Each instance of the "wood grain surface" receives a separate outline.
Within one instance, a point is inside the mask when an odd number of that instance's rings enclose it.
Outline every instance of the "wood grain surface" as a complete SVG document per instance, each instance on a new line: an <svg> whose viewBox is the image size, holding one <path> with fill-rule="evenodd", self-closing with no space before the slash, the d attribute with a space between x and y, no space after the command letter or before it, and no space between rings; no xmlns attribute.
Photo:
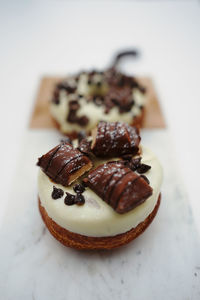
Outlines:
<svg viewBox="0 0 200 300"><path fill-rule="evenodd" d="M39 90L36 99L33 111L29 125L30 128L36 128L40 129L49 128L55 128L56 126L54 121L51 116L49 108L49 101L51 100L52 94L55 84L61 80L61 77L43 77L40 83ZM146 77L141 78L137 79L146 87L147 91L147 100L145 108L145 113L143 123L143 128L165 128L165 123L164 119L156 93L153 83L151 79Z"/></svg>

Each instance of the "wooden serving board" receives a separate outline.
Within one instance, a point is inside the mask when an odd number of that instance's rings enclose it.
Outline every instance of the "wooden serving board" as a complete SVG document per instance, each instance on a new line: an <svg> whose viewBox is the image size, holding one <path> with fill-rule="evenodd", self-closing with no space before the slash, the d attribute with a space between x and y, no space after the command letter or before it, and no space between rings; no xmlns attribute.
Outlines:
<svg viewBox="0 0 200 300"><path fill-rule="evenodd" d="M49 102L52 98L52 94L55 84L63 78L55 77L44 77L41 81L35 103L29 126L31 128L36 128L40 129L49 128L55 128L55 124L51 116L49 108ZM164 119L156 93L153 83L151 79L146 77L142 77L144 78L139 78L139 81L146 87L147 91L147 102L145 108L145 114L143 124L143 128L166 128Z"/></svg>

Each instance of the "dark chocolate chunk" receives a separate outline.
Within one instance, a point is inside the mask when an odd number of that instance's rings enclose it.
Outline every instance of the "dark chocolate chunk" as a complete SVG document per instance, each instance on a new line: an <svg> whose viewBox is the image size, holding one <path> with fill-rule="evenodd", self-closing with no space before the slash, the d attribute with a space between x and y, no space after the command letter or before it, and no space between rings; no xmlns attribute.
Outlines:
<svg viewBox="0 0 200 300"><path fill-rule="evenodd" d="M80 125L81 126L86 126L88 124L89 120L87 117L88 116L80 116L82 117L77 116L77 111L79 110L80 106L79 102L77 101L79 100L71 100L71 102L70 100L68 104L69 106L69 110L67 118L67 121L71 123L76 123Z"/></svg>
<svg viewBox="0 0 200 300"><path fill-rule="evenodd" d="M129 160L129 168L134 171L136 171L140 174L146 173L147 171L151 169L151 166L141 163L141 157L136 157L138 158L133 158ZM125 159L124 156L121 158Z"/></svg>
<svg viewBox="0 0 200 300"><path fill-rule="evenodd" d="M64 191L61 189L59 189L54 186L53 187L53 191L51 195L53 199L57 199L61 198L64 194Z"/></svg>
<svg viewBox="0 0 200 300"><path fill-rule="evenodd" d="M80 194L84 192L85 191L85 187L81 184L76 184L73 188L73 189L75 192Z"/></svg>
<svg viewBox="0 0 200 300"><path fill-rule="evenodd" d="M80 105L77 100L72 100L70 101L69 102L69 106L70 110L75 111L77 111L80 107Z"/></svg>
<svg viewBox="0 0 200 300"><path fill-rule="evenodd" d="M87 116L81 116L83 117L79 117L77 120L77 123L82 126L86 126L88 124L89 120Z"/></svg>
<svg viewBox="0 0 200 300"><path fill-rule="evenodd" d="M73 195L69 193L66 192L66 196L64 200L64 202L65 204L70 206L75 204L75 195Z"/></svg>
<svg viewBox="0 0 200 300"><path fill-rule="evenodd" d="M140 138L138 129L130 126L124 123L116 122L110 122L112 123L101 121L95 129L94 129L92 134L93 138L91 148L93 152L96 156L103 157L113 157L122 156L126 154L130 154L135 155L139 150L139 146Z"/></svg>
<svg viewBox="0 0 200 300"><path fill-rule="evenodd" d="M140 174L146 173L150 168L151 170L151 166L147 165L142 163L143 164L140 164L137 168L137 172Z"/></svg>
<svg viewBox="0 0 200 300"><path fill-rule="evenodd" d="M124 86L124 84L122 84L122 87L111 86L109 89L109 90L105 97L104 102L106 109L110 109L115 106L118 106L119 110L120 113L129 112L134 104L133 98L132 95L132 88L128 86Z"/></svg>
<svg viewBox="0 0 200 300"><path fill-rule="evenodd" d="M69 185L75 180L81 176L93 166L91 160L77 149L73 149L72 145L68 143L62 143L57 146L41 157L38 161L38 166L40 166L46 175L50 177L53 181L61 184L65 186Z"/></svg>
<svg viewBox="0 0 200 300"><path fill-rule="evenodd" d="M89 187L100 197L113 208L117 212L121 214L125 213L131 210L145 201L149 197L152 195L152 189L144 179L136 173L129 168L125 166L122 161L114 161L101 165L89 172L88 177L83 179L84 183Z"/></svg>
<svg viewBox="0 0 200 300"><path fill-rule="evenodd" d="M78 193L75 197L75 202L74 200L75 204L79 205L83 205L85 203L85 199L83 195Z"/></svg>
<svg viewBox="0 0 200 300"><path fill-rule="evenodd" d="M56 88L59 90L64 90L68 93L70 94L75 92L77 88L76 86L70 86L68 82L61 82L57 84Z"/></svg>

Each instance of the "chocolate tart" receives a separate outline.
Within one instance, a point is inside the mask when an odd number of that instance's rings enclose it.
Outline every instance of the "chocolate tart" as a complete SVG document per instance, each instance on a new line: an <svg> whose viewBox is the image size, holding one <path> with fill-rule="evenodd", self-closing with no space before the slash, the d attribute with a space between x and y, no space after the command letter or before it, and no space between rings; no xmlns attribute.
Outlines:
<svg viewBox="0 0 200 300"><path fill-rule="evenodd" d="M141 139L139 133L139 129L122 122L110 122L101 121L92 131L91 137L80 133L77 141L72 141L68 138L39 158L37 164L40 168L38 178L39 210L44 221L51 234L64 245L79 249L112 249L128 243L142 233L149 225L155 216L160 205L160 188L162 180L162 169L158 160L150 150L140 144Z"/></svg>

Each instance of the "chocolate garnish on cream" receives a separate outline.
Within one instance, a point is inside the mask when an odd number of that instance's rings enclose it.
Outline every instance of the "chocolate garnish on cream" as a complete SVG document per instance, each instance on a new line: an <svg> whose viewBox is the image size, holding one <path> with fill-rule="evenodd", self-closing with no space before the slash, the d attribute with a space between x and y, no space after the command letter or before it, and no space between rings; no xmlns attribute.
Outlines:
<svg viewBox="0 0 200 300"><path fill-rule="evenodd" d="M134 155L138 153L139 149L139 145L141 138L140 138L138 129L130 126L124 123L116 122L107 123L109 122L100 121L98 125L93 131L92 136L93 134L93 139L91 147L92 150L95 155L101 157L114 157L121 156L126 154L130 154Z"/></svg>
<svg viewBox="0 0 200 300"><path fill-rule="evenodd" d="M40 201L40 205L48 214L49 218L62 227L61 232L65 229L73 233L77 233L86 237L111 237L121 235L133 230L142 224L150 221L149 216L154 213L158 206L158 202L162 178L162 169L157 158L149 149L138 143L139 151L136 155L132 153L126 154L122 154L114 155L115 151L107 156L102 157L98 157L92 152L91 145L94 141L92 136L87 137L84 135L79 138L79 142L73 140L71 144L65 141L44 155L39 159L38 164L41 167L38 174L38 193ZM90 169L87 163L87 171L81 168L83 172L77 173L77 169L79 169L79 160L75 159L75 178L72 184L69 179L70 173L70 168L65 168L63 163L68 161L68 157L81 155L85 156L86 161L91 163ZM64 175L66 178L65 182L56 182L56 175L61 168L65 169ZM83 151L90 152L86 155L77 148L82 142L84 147ZM54 160L61 150L62 163ZM53 197L57 198L57 200L51 197L54 190ZM64 196L60 197L63 190ZM127 139L122 139L122 141L127 141ZM109 128L110 124L106 127Z"/></svg>
<svg viewBox="0 0 200 300"><path fill-rule="evenodd" d="M107 122L101 121L93 131L92 136L88 138L84 135L79 141L78 147L74 149L73 142L65 140L47 153L38 159L38 164L44 173L54 182L67 187L73 182L72 192L66 191L66 196L64 200L65 204L70 206L74 204L81 205L85 203L85 199L84 194L89 190L91 190L115 210L118 214L124 214L130 211L140 205L152 195L153 190L145 176L140 176L140 174L148 172L152 167L141 162L142 157L138 157L140 140L139 130L124 123L116 122ZM59 189L55 187L53 193L57 197ZM73 193L73 189L76 194L76 197ZM103 157L104 162L100 161Z"/></svg>
<svg viewBox="0 0 200 300"><path fill-rule="evenodd" d="M99 166L90 172L87 178L83 179L86 185L90 187L93 191L112 207L115 211L122 214L127 212L131 210L145 201L145 200L152 195L152 189L145 180L130 169L126 167L121 163L116 161L117 162L110 162Z"/></svg>
<svg viewBox="0 0 200 300"><path fill-rule="evenodd" d="M72 145L66 142L60 144L41 157L39 159L37 165L41 167L44 173L51 178L54 182L62 184L64 186L70 185L74 181L82 175L92 167L92 163L91 160L77 149L74 149Z"/></svg>

